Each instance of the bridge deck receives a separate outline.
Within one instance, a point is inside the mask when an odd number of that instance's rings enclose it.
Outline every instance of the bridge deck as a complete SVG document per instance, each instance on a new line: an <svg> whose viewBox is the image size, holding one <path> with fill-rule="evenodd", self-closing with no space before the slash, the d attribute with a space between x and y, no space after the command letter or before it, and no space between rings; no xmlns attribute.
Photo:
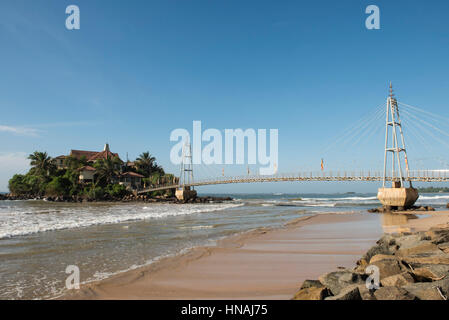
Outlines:
<svg viewBox="0 0 449 320"><path fill-rule="evenodd" d="M344 175L328 173L312 174L292 174L269 176L254 176L232 177L226 177L208 180L199 180L184 186L201 186L240 183L253 183L272 182L315 181L338 182L379 182L383 180L383 176L379 173L362 175ZM405 181L420 182L449 182L449 172L443 171L423 171L416 175L412 175ZM170 184L151 187L138 191L139 194L155 191L178 188L180 186L176 184ZM391 177L387 177L385 181L392 181Z"/></svg>

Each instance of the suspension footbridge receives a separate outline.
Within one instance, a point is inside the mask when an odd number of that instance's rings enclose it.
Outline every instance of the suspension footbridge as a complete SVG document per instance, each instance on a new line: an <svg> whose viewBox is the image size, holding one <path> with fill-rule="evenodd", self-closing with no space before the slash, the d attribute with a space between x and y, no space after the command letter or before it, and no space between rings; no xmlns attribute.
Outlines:
<svg viewBox="0 0 449 320"><path fill-rule="evenodd" d="M384 189L387 182L391 182L394 188L405 188L406 181L412 189L412 182L449 182L449 169L425 170L410 170L403 130L403 124L399 112L399 105L401 105L401 112L407 116L407 127L415 134L415 139L424 143L424 147L427 148L427 144L424 140L423 134L428 134L432 140L443 145L449 146L441 134L449 137L448 133L437 126L438 123L449 123L449 120L427 111L404 103L398 102L394 96L391 83L386 105L380 106L373 117L364 122L360 127L364 134L371 134L376 131L367 129L369 125L385 116L385 143L384 166L382 171L353 171L334 170L330 171L319 171L284 173L277 173L273 175L258 175L250 174L239 176L217 176L193 180L193 168L190 145L186 145L183 152L180 177L171 183L152 185L137 192L141 194L167 189L188 190L194 187L229 184L275 182L309 182L313 181L326 182L381 182ZM391 170L386 167L391 164ZM438 137L434 132L440 133ZM408 122L413 120L413 125ZM358 140L362 139L360 134ZM392 155L389 162L389 155Z"/></svg>

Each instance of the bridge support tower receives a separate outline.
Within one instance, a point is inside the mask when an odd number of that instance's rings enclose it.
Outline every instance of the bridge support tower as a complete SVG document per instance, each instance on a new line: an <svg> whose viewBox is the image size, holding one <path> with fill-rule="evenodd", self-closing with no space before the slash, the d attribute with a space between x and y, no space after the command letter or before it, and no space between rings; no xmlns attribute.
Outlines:
<svg viewBox="0 0 449 320"><path fill-rule="evenodd" d="M383 181L383 187L378 189L377 197L385 208L403 210L412 207L419 197L417 189L413 188L412 184L409 177L409 166L402 128L397 101L393 93L392 85L390 82L390 94L387 100L386 109L386 120L385 151ZM392 155L391 160L391 187L386 187L388 156L390 153ZM405 177L402 169L402 160L405 164ZM409 183L409 187L404 186L407 180ZM400 142L398 138L398 132L400 137Z"/></svg>
<svg viewBox="0 0 449 320"><path fill-rule="evenodd" d="M179 201L183 201L185 202L197 198L197 192L189 185L193 184L193 168L192 153L190 144L186 143L183 147L182 156L181 172L179 181L179 185L175 192L175 196Z"/></svg>

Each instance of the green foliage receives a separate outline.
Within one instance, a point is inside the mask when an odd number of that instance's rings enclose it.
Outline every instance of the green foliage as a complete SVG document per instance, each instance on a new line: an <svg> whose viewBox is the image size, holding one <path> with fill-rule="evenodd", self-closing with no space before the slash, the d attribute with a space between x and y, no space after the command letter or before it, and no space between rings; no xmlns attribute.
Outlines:
<svg viewBox="0 0 449 320"><path fill-rule="evenodd" d="M67 178L58 176L59 177L54 177L51 182L48 183L46 187L46 195L51 196L66 196L70 195L70 190L71 192L72 185L71 181Z"/></svg>
<svg viewBox="0 0 449 320"><path fill-rule="evenodd" d="M91 186L86 187L83 192L84 196L91 200L102 200L104 197L105 192L103 188L100 186L91 185Z"/></svg>
<svg viewBox="0 0 449 320"><path fill-rule="evenodd" d="M47 183L47 179L43 179L42 177L34 175L29 172L25 175L15 174L9 181L9 189L11 193L22 196L27 195L35 196L44 195Z"/></svg>
<svg viewBox="0 0 449 320"><path fill-rule="evenodd" d="M129 194L129 192L126 188L125 186L118 184L109 184L106 188L106 193L110 195L113 198L121 198L128 194Z"/></svg>
<svg viewBox="0 0 449 320"><path fill-rule="evenodd" d="M34 175L35 174L41 176L50 176L56 169L56 167L53 162L52 158L48 156L49 155L45 152L41 152L35 151L34 153L29 155L28 158L32 167Z"/></svg>
<svg viewBox="0 0 449 320"><path fill-rule="evenodd" d="M71 156L69 156L64 160L64 164L69 170L74 171L88 164L87 160L85 156L83 156L79 159L75 157Z"/></svg>
<svg viewBox="0 0 449 320"><path fill-rule="evenodd" d="M418 187L418 191L422 193L438 193L440 192L449 193L449 188L447 187L435 187L429 186L431 187L419 188Z"/></svg>
<svg viewBox="0 0 449 320"><path fill-rule="evenodd" d="M45 152L36 151L29 155L30 163L32 167L27 174L23 175L19 174L14 175L9 181L9 191L15 195L28 197L45 196L78 196L93 200L115 199L119 199L130 193L125 186L114 183L121 170L122 164L121 160L117 157L97 160L93 165L96 169L96 175L95 184L81 184L79 181L80 168L89 164L84 156L80 159L70 156L65 159L64 163L65 169L57 169L51 157ZM176 180L173 175L165 174L164 170L156 164L156 159L151 156L149 152L143 152L136 161L138 171L147 177L143 179L145 186L172 183ZM153 195L162 195L167 191L158 191Z"/></svg>
<svg viewBox="0 0 449 320"><path fill-rule="evenodd" d="M138 171L138 172L146 177L150 177L152 175L156 173L162 175L164 174L164 170L156 163L156 158L152 156L149 152L144 152L136 159L136 163Z"/></svg>
<svg viewBox="0 0 449 320"><path fill-rule="evenodd" d="M113 157L115 158L102 159L98 160L94 165L96 169L97 178L99 182L99 185L104 186L105 186L112 183L113 178L119 174L121 163L120 159L117 157Z"/></svg>
<svg viewBox="0 0 449 320"><path fill-rule="evenodd" d="M30 192L30 188L28 184L27 184L25 180L26 178L24 175L16 174L9 180L8 188L9 187L10 192L16 195L20 195L27 194Z"/></svg>
<svg viewBox="0 0 449 320"><path fill-rule="evenodd" d="M29 187L29 192L33 195L37 195L41 196L45 194L45 192L46 186L50 179L49 177L45 177L33 175L29 173L27 173L25 177L25 182Z"/></svg>

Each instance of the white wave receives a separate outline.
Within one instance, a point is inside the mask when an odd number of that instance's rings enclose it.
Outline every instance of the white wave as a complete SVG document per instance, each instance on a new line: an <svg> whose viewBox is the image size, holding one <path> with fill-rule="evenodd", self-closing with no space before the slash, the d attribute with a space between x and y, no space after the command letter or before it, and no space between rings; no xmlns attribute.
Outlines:
<svg viewBox="0 0 449 320"><path fill-rule="evenodd" d="M338 198L334 197L328 198L302 198L302 200L292 200L295 201L300 201L298 202L305 201L349 201L360 201L373 200L377 200L377 197L375 196L371 196L367 197L346 197Z"/></svg>
<svg viewBox="0 0 449 320"><path fill-rule="evenodd" d="M373 196L371 197L352 197L338 198L334 198L334 200L377 200L377 197Z"/></svg>
<svg viewBox="0 0 449 320"><path fill-rule="evenodd" d="M303 206L316 207L334 207L338 204L334 203L317 203L313 204L307 204Z"/></svg>
<svg viewBox="0 0 449 320"><path fill-rule="evenodd" d="M207 225L201 226L203 225L199 225L197 226L185 226L179 227L179 229L183 229L196 230L207 229L211 229L215 227L212 225Z"/></svg>
<svg viewBox="0 0 449 320"><path fill-rule="evenodd" d="M419 199L424 200L434 200L445 199L449 199L449 195L443 195L431 196L427 196L421 195L420 194Z"/></svg>
<svg viewBox="0 0 449 320"><path fill-rule="evenodd" d="M172 204L158 204L153 206L129 205L114 205L102 207L90 206L71 206L60 210L60 212L54 212L47 210L47 214L39 214L41 210L32 206L25 208L27 212L10 210L4 211L0 211L0 239L37 233L51 231L86 227L94 225L115 224L131 221L145 220L163 218L173 216L212 212L241 206L243 204L186 204L182 205ZM18 206L15 210L19 210Z"/></svg>

